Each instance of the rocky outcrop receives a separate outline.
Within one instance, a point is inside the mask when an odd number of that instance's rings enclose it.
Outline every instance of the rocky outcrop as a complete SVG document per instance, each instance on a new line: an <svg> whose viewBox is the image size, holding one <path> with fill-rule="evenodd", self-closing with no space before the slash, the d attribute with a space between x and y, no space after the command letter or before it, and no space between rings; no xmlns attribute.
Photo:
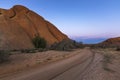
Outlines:
<svg viewBox="0 0 120 80"><path fill-rule="evenodd" d="M117 38L112 38L108 39L101 43L99 44L109 47L115 47L120 46L120 37L115 37Z"/></svg>
<svg viewBox="0 0 120 80"><path fill-rule="evenodd" d="M44 38L47 42L47 45L49 45L60 42L61 41L66 39L67 41L68 37L67 36L57 29L54 25L47 21L42 17L34 12L25 7L20 5L17 5L12 8L8 10L4 9L0 9L0 49L25 49L34 48L34 45L32 43L32 39L36 36L34 35L39 35L39 36Z"/></svg>

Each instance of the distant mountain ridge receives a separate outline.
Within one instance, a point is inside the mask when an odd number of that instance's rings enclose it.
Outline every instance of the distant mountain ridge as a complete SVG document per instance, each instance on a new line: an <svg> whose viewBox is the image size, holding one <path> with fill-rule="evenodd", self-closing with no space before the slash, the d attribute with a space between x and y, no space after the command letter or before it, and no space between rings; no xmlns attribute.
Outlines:
<svg viewBox="0 0 120 80"><path fill-rule="evenodd" d="M47 21L42 17L34 12L23 6L19 5L17 5L13 6L11 9L5 10L7 9L0 9L0 49L25 49L34 48L34 46L32 42L32 39L36 36L34 35L39 35L39 36L44 38L47 42L47 45L51 45L53 44L69 38L54 26L54 25Z"/></svg>
<svg viewBox="0 0 120 80"><path fill-rule="evenodd" d="M78 42L81 42L85 44L96 44L101 42L107 39L105 38L83 38L80 37L76 38L72 38Z"/></svg>

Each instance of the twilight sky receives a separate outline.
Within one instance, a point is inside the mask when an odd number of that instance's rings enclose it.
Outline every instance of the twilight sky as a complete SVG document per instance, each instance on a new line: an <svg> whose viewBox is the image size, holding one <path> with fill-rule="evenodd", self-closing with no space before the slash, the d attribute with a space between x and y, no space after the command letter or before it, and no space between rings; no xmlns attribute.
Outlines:
<svg viewBox="0 0 120 80"><path fill-rule="evenodd" d="M101 41L107 38L120 36L120 0L1 0L0 3L0 8L10 9L13 5L23 5L34 11L45 18L47 20L54 24L59 29L64 33L68 35L69 37L78 41L82 41L86 43L96 43Z"/></svg>

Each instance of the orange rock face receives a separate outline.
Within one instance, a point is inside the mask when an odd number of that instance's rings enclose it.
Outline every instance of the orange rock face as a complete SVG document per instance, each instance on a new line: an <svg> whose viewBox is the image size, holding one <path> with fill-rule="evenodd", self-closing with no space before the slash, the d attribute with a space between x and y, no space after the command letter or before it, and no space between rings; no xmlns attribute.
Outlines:
<svg viewBox="0 0 120 80"><path fill-rule="evenodd" d="M105 40L107 41L102 42L102 44L110 46L120 46L120 37L116 37L118 38L112 38Z"/></svg>
<svg viewBox="0 0 120 80"><path fill-rule="evenodd" d="M44 38L45 38L45 41L46 39L48 45L50 45L56 42L59 42L65 39L68 39L68 37L60 31L52 24L44 19L44 18L32 11L23 6L19 5L17 5L12 8L8 10L2 9L0 9L0 49L25 49L34 48L34 45L32 43L32 39L36 36L34 35L39 35Z"/></svg>

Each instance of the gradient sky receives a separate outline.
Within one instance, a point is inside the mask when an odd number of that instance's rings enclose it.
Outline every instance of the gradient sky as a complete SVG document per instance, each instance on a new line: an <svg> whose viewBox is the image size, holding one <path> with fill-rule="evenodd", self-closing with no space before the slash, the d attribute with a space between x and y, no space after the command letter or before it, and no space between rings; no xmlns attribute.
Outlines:
<svg viewBox="0 0 120 80"><path fill-rule="evenodd" d="M75 39L80 39L84 41L84 39L89 39L94 38L92 39L100 38L100 40L95 41L95 42L99 42L102 39L104 39L112 37L116 37L120 36L120 0L1 0L0 3L0 8L10 9L13 5L23 5L36 12L47 20L54 24L59 29L64 33L68 35L70 38ZM93 40L92 43L94 43L94 42Z"/></svg>

